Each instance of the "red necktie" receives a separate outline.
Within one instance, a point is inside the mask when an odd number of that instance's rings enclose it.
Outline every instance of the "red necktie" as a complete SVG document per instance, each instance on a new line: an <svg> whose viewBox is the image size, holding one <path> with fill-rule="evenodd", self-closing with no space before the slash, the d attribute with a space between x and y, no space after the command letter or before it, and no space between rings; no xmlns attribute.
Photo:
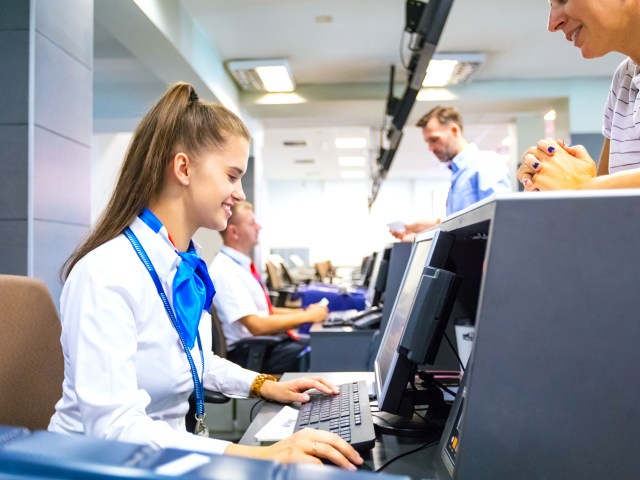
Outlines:
<svg viewBox="0 0 640 480"><path fill-rule="evenodd" d="M260 275L255 266L253 262L251 262L250 267L251 272L253 276L259 283L265 295L265 298L267 303L268 309L270 315L274 313L272 304L266 288L265 288Z"/></svg>

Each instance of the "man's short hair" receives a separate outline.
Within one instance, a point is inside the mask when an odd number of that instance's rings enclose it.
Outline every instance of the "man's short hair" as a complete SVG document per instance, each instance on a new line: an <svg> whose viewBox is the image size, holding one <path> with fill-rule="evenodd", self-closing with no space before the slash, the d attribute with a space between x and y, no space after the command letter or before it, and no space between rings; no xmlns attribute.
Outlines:
<svg viewBox="0 0 640 480"><path fill-rule="evenodd" d="M436 106L420 118L416 124L417 127L424 128L432 118L436 118L441 125L448 125L455 122L460 128L461 133L463 129L463 122L461 114L457 109L450 107Z"/></svg>

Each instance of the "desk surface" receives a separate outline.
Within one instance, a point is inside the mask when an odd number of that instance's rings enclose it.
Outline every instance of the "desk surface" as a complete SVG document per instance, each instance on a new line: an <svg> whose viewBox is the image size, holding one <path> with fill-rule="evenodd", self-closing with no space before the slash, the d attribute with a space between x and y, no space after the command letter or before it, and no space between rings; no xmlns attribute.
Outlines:
<svg viewBox="0 0 640 480"><path fill-rule="evenodd" d="M379 468L391 459L417 448L426 444L428 440L387 435L379 435L373 448L369 454L362 454L366 466L370 469L375 470ZM385 468L382 472L407 475L416 480L420 480L436 477L432 466L438 439L436 438L430 443L437 442L433 446L399 459ZM265 402L239 442L240 444L256 446L260 444L255 439L255 434L280 411L283 405L272 402ZM326 373L315 373L311 375L320 375L337 384L360 380L366 380L369 384L373 382L374 377L373 372L328 372ZM310 375L302 373L285 373L281 379L287 380L301 376Z"/></svg>

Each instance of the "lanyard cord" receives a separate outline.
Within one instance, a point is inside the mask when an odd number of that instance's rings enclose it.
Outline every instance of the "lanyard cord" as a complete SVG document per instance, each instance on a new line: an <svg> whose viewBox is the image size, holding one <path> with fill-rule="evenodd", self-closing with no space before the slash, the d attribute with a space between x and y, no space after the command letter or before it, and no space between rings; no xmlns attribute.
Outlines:
<svg viewBox="0 0 640 480"><path fill-rule="evenodd" d="M166 311L172 323L176 330L181 341L191 368L191 372L194 384L194 389L196 401L196 419L200 420L204 415L204 391L203 382L199 379L196 366L191 354L178 327L177 320L162 286L161 282L156 271L141 244L129 227L123 232L132 245L138 256L148 271L153 280ZM197 341L200 353L202 365L202 377L204 377L204 356L200 336L198 332L197 337Z"/></svg>

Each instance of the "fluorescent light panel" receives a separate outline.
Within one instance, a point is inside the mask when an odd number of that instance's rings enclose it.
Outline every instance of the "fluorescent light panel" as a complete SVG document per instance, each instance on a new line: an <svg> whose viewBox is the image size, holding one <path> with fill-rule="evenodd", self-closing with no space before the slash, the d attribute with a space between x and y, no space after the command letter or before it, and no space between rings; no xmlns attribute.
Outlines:
<svg viewBox="0 0 640 480"><path fill-rule="evenodd" d="M338 157L338 164L343 167L364 167L366 160L364 156L344 156L342 157Z"/></svg>
<svg viewBox="0 0 640 480"><path fill-rule="evenodd" d="M306 103L307 99L297 94L298 93L267 93L262 96L258 99L256 101L257 104L266 105L291 104L299 104Z"/></svg>
<svg viewBox="0 0 640 480"><path fill-rule="evenodd" d="M292 92L294 88L293 82L287 69L282 65L277 66L265 66L256 68L256 72L262 81L263 84L266 91L274 93L279 92Z"/></svg>
<svg viewBox="0 0 640 480"><path fill-rule="evenodd" d="M484 62L485 58L484 54L478 53L444 53L434 55L429 63L423 84L424 87L442 87L448 85L453 85L468 80L478 67Z"/></svg>
<svg viewBox="0 0 640 480"><path fill-rule="evenodd" d="M358 148L362 149L366 148L367 142L366 138L358 137L352 138L335 138L335 144L336 148L341 149L358 149Z"/></svg>
<svg viewBox="0 0 640 480"><path fill-rule="evenodd" d="M445 88L421 88L417 95L416 100L420 102L425 101L439 102L444 101L452 101L457 99L457 96L449 90Z"/></svg>
<svg viewBox="0 0 640 480"><path fill-rule="evenodd" d="M287 61L283 59L266 59L262 60L231 60L226 63L228 70L243 90L263 91L277 93L286 92L292 92L295 88L295 84Z"/></svg>

